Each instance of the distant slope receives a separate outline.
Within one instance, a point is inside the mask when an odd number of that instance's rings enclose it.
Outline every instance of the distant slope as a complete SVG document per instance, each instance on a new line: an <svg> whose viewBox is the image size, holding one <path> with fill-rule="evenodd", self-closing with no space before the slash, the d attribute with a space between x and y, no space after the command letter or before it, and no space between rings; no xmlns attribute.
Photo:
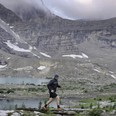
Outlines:
<svg viewBox="0 0 116 116"><path fill-rule="evenodd" d="M14 3L16 4L12 6L8 5L3 2L2 3L5 7L11 10L18 16L23 20L27 20L27 21L36 19L37 18L49 18L50 16L54 16L53 15L47 7L43 4L42 0L39 0L31 3L27 1L28 2L24 1L22 2L24 3L20 2L21 1Z"/></svg>
<svg viewBox="0 0 116 116"><path fill-rule="evenodd" d="M27 76L35 77L50 76L55 73L61 74L62 79L69 81L70 79L74 82L85 82L86 87L93 86L101 85L105 84L109 84L116 81L116 61L115 63L116 57L116 18L102 21L85 21L81 20L77 21L66 20L59 17L44 17L44 13L42 16L35 18L31 20L26 20L21 21L14 13L2 6L2 8L5 12L6 20L1 14L0 27L0 48L1 46L0 53L0 59L5 59L8 65L4 69L4 65L0 66L2 67L0 75L11 76L16 76L29 77ZM8 18L8 16L11 12L11 14ZM28 13L26 13L26 14L28 18ZM33 13L29 16L34 17L32 16ZM11 24L12 21L12 26Z"/></svg>
<svg viewBox="0 0 116 116"><path fill-rule="evenodd" d="M21 19L14 13L10 10L6 8L2 5L0 3L0 18L4 21L8 23L13 23L21 21Z"/></svg>

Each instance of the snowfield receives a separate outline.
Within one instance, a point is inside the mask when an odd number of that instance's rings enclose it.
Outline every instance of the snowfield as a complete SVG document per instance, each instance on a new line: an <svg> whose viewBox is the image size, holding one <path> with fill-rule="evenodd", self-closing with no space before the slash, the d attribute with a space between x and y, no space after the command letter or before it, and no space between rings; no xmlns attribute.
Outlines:
<svg viewBox="0 0 116 116"><path fill-rule="evenodd" d="M8 47L16 51L21 52L31 52L31 49L24 49L17 46L11 43L9 39L8 41L3 43L7 44Z"/></svg>
<svg viewBox="0 0 116 116"><path fill-rule="evenodd" d="M46 69L46 67L45 66L41 66L36 69L43 71L42 70Z"/></svg>
<svg viewBox="0 0 116 116"><path fill-rule="evenodd" d="M112 75L109 76L114 77L112 78L116 79L116 76Z"/></svg>
<svg viewBox="0 0 116 116"><path fill-rule="evenodd" d="M0 69L7 67L7 65L0 65Z"/></svg>
<svg viewBox="0 0 116 116"><path fill-rule="evenodd" d="M15 111L11 110L0 110L0 116L8 116L8 113L13 113ZM13 114L12 116L14 116ZM16 114L15 116L17 116Z"/></svg>
<svg viewBox="0 0 116 116"><path fill-rule="evenodd" d="M70 57L75 59L78 58L82 58L80 59L85 58L89 58L86 54L82 53L82 55L71 54L69 55L62 55L62 57Z"/></svg>
<svg viewBox="0 0 116 116"><path fill-rule="evenodd" d="M13 70L20 71L24 70L28 71L33 69L33 67L31 66L25 66L27 67L17 68Z"/></svg>
<svg viewBox="0 0 116 116"><path fill-rule="evenodd" d="M85 58L89 58L86 54L82 53L82 56Z"/></svg>
<svg viewBox="0 0 116 116"><path fill-rule="evenodd" d="M40 52L40 54L46 57L51 58L51 56L46 54L47 53Z"/></svg>
<svg viewBox="0 0 116 116"><path fill-rule="evenodd" d="M101 72L97 69L92 69L95 71L99 73Z"/></svg>

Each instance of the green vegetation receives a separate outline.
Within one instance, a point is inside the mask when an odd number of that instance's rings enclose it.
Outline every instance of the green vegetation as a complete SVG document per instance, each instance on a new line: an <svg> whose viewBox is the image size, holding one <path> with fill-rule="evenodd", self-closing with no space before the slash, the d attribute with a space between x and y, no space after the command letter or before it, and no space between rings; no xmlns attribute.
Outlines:
<svg viewBox="0 0 116 116"><path fill-rule="evenodd" d="M22 116L35 116L37 115L33 113L35 112L28 111L24 111L26 112L23 112Z"/></svg>
<svg viewBox="0 0 116 116"><path fill-rule="evenodd" d="M0 89L0 94L5 94L14 93L15 92L14 89Z"/></svg>
<svg viewBox="0 0 116 116"><path fill-rule="evenodd" d="M11 115L14 113L10 112L6 114L9 116L13 116Z"/></svg>
<svg viewBox="0 0 116 116"><path fill-rule="evenodd" d="M95 109L97 108L94 109L88 112L90 113L87 115L92 116L101 116L101 113L104 112L100 109Z"/></svg>
<svg viewBox="0 0 116 116"><path fill-rule="evenodd" d="M115 95L113 96L105 96L94 98L85 99L80 101L78 106L74 106L74 107L84 109L94 109L92 108L102 109L106 111L109 111L116 110L116 96ZM106 102L106 105L102 105L102 103L103 103Z"/></svg>
<svg viewBox="0 0 116 116"><path fill-rule="evenodd" d="M22 94L36 93L43 92L43 93L47 91L47 87L43 86L35 86L29 87L31 86L26 86L23 88L9 88L11 89L7 88L0 88L0 94L4 94L17 93L22 92Z"/></svg>
<svg viewBox="0 0 116 116"><path fill-rule="evenodd" d="M111 84L103 86L104 87L97 87L97 90L100 92L104 92L114 90L112 89L116 88L116 83L111 83Z"/></svg>
<svg viewBox="0 0 116 116"><path fill-rule="evenodd" d="M109 113L115 110L116 110L116 95L110 95L112 96L109 95L107 96L102 96L94 98L85 99L80 101L78 106L74 106L73 108L86 109L84 110L88 109L89 109L89 110L82 112L81 112L74 116L101 116L101 113L104 112L108 112Z"/></svg>
<svg viewBox="0 0 116 116"><path fill-rule="evenodd" d="M57 116L54 114L53 113L51 110L55 109L51 107L48 107L47 110L42 110L44 109L38 110L42 113L43 113L45 114L41 116Z"/></svg>
<svg viewBox="0 0 116 116"><path fill-rule="evenodd" d="M112 102L116 102L116 95L111 95L113 96L104 96L93 98L81 100L80 102L88 103L89 101L89 103L92 102L92 103L98 101L105 101L110 100Z"/></svg>

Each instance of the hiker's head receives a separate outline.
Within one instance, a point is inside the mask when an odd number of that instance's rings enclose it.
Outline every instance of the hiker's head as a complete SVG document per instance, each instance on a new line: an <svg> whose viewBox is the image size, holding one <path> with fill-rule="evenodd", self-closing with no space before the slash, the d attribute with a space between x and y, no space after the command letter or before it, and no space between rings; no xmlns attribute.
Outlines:
<svg viewBox="0 0 116 116"><path fill-rule="evenodd" d="M60 75L55 74L54 77L54 79L58 80L59 76Z"/></svg>

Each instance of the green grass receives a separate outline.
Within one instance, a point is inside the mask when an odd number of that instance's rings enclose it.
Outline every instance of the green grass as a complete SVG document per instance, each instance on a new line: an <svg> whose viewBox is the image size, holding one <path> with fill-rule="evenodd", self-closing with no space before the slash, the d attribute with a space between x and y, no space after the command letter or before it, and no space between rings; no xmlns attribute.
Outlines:
<svg viewBox="0 0 116 116"><path fill-rule="evenodd" d="M28 111L24 111L22 116L35 116L37 115L33 113L35 112Z"/></svg>
<svg viewBox="0 0 116 116"><path fill-rule="evenodd" d="M93 103L97 101L106 101L110 100L112 102L116 102L116 95L112 95L110 96L109 94L108 96L104 96L100 97L92 98L82 100L79 102L88 103L92 102Z"/></svg>
<svg viewBox="0 0 116 116"><path fill-rule="evenodd" d="M28 87L22 88L10 88L12 89L6 88L0 88L0 94L4 94L15 93L22 92L23 94L24 90L26 94L26 92L29 93L36 92L34 93L41 92L46 92L47 91L47 87L43 86L39 87L33 86L35 87L30 87L26 88Z"/></svg>
<svg viewBox="0 0 116 116"><path fill-rule="evenodd" d="M104 112L100 109L95 109L97 108L90 110L88 116L101 116L101 113Z"/></svg>
<svg viewBox="0 0 116 116"><path fill-rule="evenodd" d="M112 83L108 85L106 85L104 86L99 89L96 90L103 92L104 90L104 92L109 91L111 91L115 89L116 87L116 83Z"/></svg>
<svg viewBox="0 0 116 116"><path fill-rule="evenodd" d="M98 109L100 107L98 103L101 101L111 101L109 102L114 103L114 106L113 107L112 106L110 106L108 108L110 108L111 110L111 107L112 107L112 109L115 109L116 109L116 96L114 95L112 96L106 96L94 98L85 99L80 101L78 106L74 106L77 108L82 108L82 109L86 108L90 108L91 110L95 105ZM107 108L106 109L109 110Z"/></svg>

